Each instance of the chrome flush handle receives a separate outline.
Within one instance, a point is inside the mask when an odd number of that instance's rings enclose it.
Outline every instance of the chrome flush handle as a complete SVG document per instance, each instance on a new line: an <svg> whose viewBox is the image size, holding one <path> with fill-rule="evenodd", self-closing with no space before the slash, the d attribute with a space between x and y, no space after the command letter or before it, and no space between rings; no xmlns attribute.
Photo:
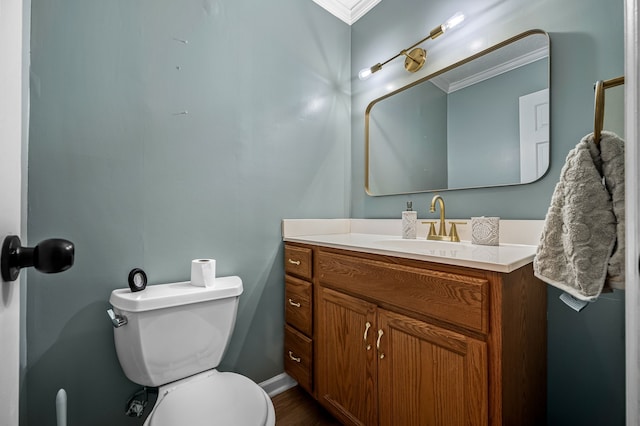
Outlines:
<svg viewBox="0 0 640 426"><path fill-rule="evenodd" d="M107 309L107 313L110 318L114 328L118 328L123 326L127 324L128 322L127 318L125 316L116 314L114 312L112 309Z"/></svg>

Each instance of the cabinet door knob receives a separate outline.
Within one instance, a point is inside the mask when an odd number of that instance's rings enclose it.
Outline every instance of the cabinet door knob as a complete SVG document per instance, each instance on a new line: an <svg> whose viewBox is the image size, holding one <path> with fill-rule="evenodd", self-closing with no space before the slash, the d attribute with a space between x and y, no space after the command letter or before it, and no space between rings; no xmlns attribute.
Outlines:
<svg viewBox="0 0 640 426"><path fill-rule="evenodd" d="M289 358L294 361L298 363L302 362L300 357L296 357L294 356L292 351L288 351Z"/></svg>
<svg viewBox="0 0 640 426"><path fill-rule="evenodd" d="M288 300L288 303L292 306L299 308L301 307L301 303L297 302L299 303L294 302L290 297Z"/></svg>
<svg viewBox="0 0 640 426"><path fill-rule="evenodd" d="M376 344L376 347L378 351L380 353L379 358L382 359L385 357L384 353L381 353L380 350L380 345L381 339L384 333L382 329L379 329L378 332L378 336Z"/></svg>
<svg viewBox="0 0 640 426"><path fill-rule="evenodd" d="M365 325L364 338L365 343L366 343L369 329L370 329L371 325L371 323L367 321ZM367 351L371 349L371 345L367 344L366 347Z"/></svg>
<svg viewBox="0 0 640 426"><path fill-rule="evenodd" d="M288 261L291 265L292 264L299 266L301 262L299 260L295 261L297 260L288 259Z"/></svg>

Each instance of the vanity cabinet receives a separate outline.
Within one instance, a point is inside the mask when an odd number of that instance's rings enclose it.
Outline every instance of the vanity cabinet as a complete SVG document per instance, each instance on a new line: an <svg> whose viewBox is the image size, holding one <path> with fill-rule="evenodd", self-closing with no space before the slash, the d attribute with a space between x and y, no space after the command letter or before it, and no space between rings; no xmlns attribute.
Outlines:
<svg viewBox="0 0 640 426"><path fill-rule="evenodd" d="M284 363L285 371L297 381L301 387L309 392L313 393L313 324L312 285L313 257L311 248L287 244L285 248L285 314Z"/></svg>
<svg viewBox="0 0 640 426"><path fill-rule="evenodd" d="M487 394L486 343L404 315L395 313L354 297L321 287L318 308L318 356L317 383L320 402L328 408L345 424L362 425L487 425Z"/></svg>
<svg viewBox="0 0 640 426"><path fill-rule="evenodd" d="M313 245L307 245L315 262L311 281L313 298L313 370L314 397L345 425L447 425L537 425L546 423L546 287L534 277L531 263L510 273L504 273Z"/></svg>
<svg viewBox="0 0 640 426"><path fill-rule="evenodd" d="M378 407L380 425L487 425L488 404L487 351L485 342L391 311L379 309L377 328L385 333L381 337L378 352L378 392L380 396Z"/></svg>

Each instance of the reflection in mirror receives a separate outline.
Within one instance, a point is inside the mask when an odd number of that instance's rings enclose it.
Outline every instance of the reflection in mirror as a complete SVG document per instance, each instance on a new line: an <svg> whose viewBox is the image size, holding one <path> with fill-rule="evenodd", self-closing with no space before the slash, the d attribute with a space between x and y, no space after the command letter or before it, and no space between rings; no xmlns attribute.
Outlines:
<svg viewBox="0 0 640 426"><path fill-rule="evenodd" d="M369 195L384 195L477 187L497 186L530 183L542 177L549 164L549 37L544 31L533 30L521 34L375 100L370 103L365 113L366 167L365 186Z"/></svg>

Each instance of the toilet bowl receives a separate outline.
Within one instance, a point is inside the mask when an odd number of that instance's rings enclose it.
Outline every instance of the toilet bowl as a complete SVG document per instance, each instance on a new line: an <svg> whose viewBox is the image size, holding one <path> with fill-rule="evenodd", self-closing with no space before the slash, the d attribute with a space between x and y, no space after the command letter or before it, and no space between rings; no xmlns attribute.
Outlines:
<svg viewBox="0 0 640 426"><path fill-rule="evenodd" d="M160 387L156 403L144 426L212 425L275 425L275 413L269 396L256 384L242 375L212 370L175 382Z"/></svg>
<svg viewBox="0 0 640 426"><path fill-rule="evenodd" d="M215 370L224 354L234 327L239 296L243 291L240 277L216 278L215 287L197 287L185 282L148 286L144 291L132 292L128 288L114 290L109 298L113 309L115 346L119 361L126 376L134 382L145 386L158 387L158 398L145 422L144 426L201 426L222 425L245 426L275 426L275 412L270 398L256 383L239 374Z"/></svg>

